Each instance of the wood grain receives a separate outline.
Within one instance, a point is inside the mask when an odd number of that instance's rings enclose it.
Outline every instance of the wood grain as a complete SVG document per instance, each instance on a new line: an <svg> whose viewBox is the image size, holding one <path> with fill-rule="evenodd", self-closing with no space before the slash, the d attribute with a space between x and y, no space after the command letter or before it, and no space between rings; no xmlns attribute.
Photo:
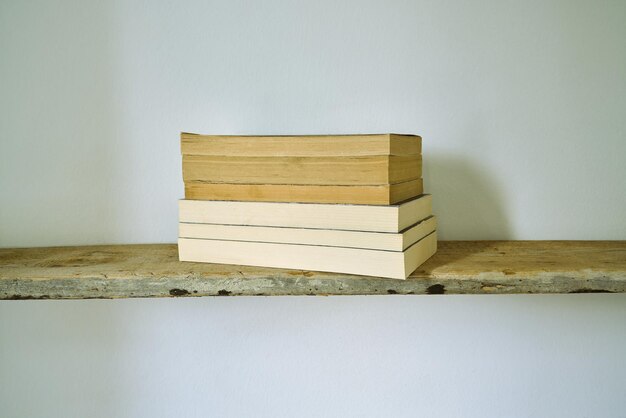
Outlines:
<svg viewBox="0 0 626 418"><path fill-rule="evenodd" d="M223 156L183 155L182 163L183 171L183 180L186 182L266 184L359 185L372 185L398 183L421 178L421 156L376 156L354 157L245 157Z"/></svg>
<svg viewBox="0 0 626 418"><path fill-rule="evenodd" d="M423 179L417 179L411 181L393 184L379 185L291 185L257 184L209 183L190 182L185 184L185 198L193 200L220 200L243 201L278 202L323 203L385 205L394 204L417 196L423 193Z"/></svg>
<svg viewBox="0 0 626 418"><path fill-rule="evenodd" d="M177 245L170 244L4 249L0 249L0 299L128 298L133 297L270 295L351 295L398 294L504 294L537 293L626 293L626 241L444 241L439 243L438 253L424 264L405 281L339 274L213 264L178 262Z"/></svg>
<svg viewBox="0 0 626 418"><path fill-rule="evenodd" d="M181 133L181 154L216 156L254 156L277 157L312 157L353 156L406 155L421 155L421 137L414 135L384 134L352 135L315 135L293 136L239 136L217 135L202 135L187 133Z"/></svg>

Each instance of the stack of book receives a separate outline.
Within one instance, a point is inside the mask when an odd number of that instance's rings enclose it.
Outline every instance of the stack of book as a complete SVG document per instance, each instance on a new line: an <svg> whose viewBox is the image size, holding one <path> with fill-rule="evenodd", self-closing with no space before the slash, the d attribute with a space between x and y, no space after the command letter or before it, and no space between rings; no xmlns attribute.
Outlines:
<svg viewBox="0 0 626 418"><path fill-rule="evenodd" d="M432 213L431 196L423 194L421 140L420 136L391 134L369 135L298 136L213 136L182 133L183 177L185 184L185 199L180 201L179 256L181 261L207 262L322 271L404 279L436 251L436 220Z"/></svg>

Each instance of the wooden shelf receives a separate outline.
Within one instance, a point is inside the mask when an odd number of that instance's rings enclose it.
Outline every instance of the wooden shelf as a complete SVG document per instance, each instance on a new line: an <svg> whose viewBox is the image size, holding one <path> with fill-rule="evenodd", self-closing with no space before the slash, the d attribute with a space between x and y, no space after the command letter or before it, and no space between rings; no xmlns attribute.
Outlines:
<svg viewBox="0 0 626 418"><path fill-rule="evenodd" d="M439 252L405 281L339 274L226 265L178 262L176 244L65 247L13 249L0 249L0 299L60 299L194 296L285 295L461 294L593 293L598 292L626 292L626 241L445 241L439 243Z"/></svg>

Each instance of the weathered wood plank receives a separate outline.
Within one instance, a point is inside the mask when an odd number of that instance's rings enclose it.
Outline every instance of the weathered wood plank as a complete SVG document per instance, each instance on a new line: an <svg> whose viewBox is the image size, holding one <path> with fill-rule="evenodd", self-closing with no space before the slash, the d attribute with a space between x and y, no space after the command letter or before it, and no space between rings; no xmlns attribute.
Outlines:
<svg viewBox="0 0 626 418"><path fill-rule="evenodd" d="M626 292L626 241L440 241L438 253L405 281L338 274L225 265L178 262L176 246L172 244L0 249L0 299L53 299L241 295L362 295L385 294L500 294Z"/></svg>

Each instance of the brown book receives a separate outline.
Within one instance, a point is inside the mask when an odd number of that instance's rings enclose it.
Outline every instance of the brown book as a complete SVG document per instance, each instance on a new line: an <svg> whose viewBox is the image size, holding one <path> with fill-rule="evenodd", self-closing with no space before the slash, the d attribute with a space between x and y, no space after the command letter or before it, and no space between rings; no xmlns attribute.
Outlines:
<svg viewBox="0 0 626 418"><path fill-rule="evenodd" d="M318 157L341 156L419 155L421 155L421 137L414 135L385 134L345 135L314 135L292 136L238 136L216 135L201 135L189 133L181 133L181 150L183 155L231 156L282 157Z"/></svg>
<svg viewBox="0 0 626 418"><path fill-rule="evenodd" d="M422 178L406 182L382 185L355 185L351 186L335 185L290 185L256 184L208 183L200 183L194 182L185 184L185 198L193 200L257 201L262 202L286 202L319 203L359 204L378 205L389 205L410 199L423 193L423 183Z"/></svg>
<svg viewBox="0 0 626 418"><path fill-rule="evenodd" d="M350 185L370 185L393 184L421 178L421 156L371 156L349 157L246 157L224 156L183 155L183 180L187 182L266 184L279 184Z"/></svg>

